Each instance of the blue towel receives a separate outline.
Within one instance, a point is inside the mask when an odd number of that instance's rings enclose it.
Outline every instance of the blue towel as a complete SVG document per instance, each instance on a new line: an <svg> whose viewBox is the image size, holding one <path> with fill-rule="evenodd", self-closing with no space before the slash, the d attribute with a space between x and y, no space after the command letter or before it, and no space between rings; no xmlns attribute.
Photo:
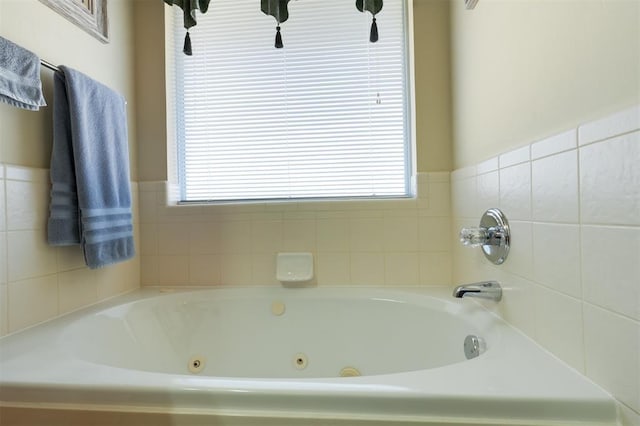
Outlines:
<svg viewBox="0 0 640 426"><path fill-rule="evenodd" d="M54 138L51 161L51 177L52 183L48 238L50 245L81 244L86 262L90 268L97 268L132 258L135 254L133 238L125 100L121 95L81 73L61 65L60 70L54 74Z"/></svg>
<svg viewBox="0 0 640 426"><path fill-rule="evenodd" d="M0 101L4 102L23 109L32 110L39 110L40 106L47 106L42 93L42 87L40 77L40 60L36 55L4 38L0 36Z"/></svg>
<svg viewBox="0 0 640 426"><path fill-rule="evenodd" d="M53 129L53 142L50 171L52 184L51 191L50 214L48 224L48 242L53 245L72 245L81 243L80 221L76 185L75 165L72 141L72 136L69 106L64 75L59 72L54 72Z"/></svg>

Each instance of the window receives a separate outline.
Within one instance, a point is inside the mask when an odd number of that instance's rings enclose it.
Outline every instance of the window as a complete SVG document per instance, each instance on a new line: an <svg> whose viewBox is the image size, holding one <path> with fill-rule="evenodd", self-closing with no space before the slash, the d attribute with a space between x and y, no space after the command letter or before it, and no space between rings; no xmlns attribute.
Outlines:
<svg viewBox="0 0 640 426"><path fill-rule="evenodd" d="M289 3L289 19L281 25L284 49L274 49L276 19L261 13L259 0L214 0L206 14L198 16L198 25L190 30L194 56L181 54L184 35L181 11L176 7L173 38L175 47L178 169L182 201L258 200L355 197L401 197L411 195L411 174L406 13L406 0L385 0L383 10L376 16L381 40L369 43L371 15L357 11L354 0L298 0Z"/></svg>

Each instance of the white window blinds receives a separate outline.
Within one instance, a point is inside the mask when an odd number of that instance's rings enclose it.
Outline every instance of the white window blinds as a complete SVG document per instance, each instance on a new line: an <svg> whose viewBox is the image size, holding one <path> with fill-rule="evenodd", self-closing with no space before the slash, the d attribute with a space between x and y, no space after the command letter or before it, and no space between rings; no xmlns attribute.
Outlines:
<svg viewBox="0 0 640 426"><path fill-rule="evenodd" d="M213 0L206 15L198 15L198 25L190 30L194 56L182 55L183 32L181 11L175 7L176 103L179 177L182 201L247 200L350 197L406 197L410 192L410 159L405 2L401 0L385 0L383 10L376 16L381 39L376 43L368 42L372 15L357 11L354 0L297 0L289 3L289 20L281 25L284 49L274 49L276 19L261 13L259 0Z"/></svg>

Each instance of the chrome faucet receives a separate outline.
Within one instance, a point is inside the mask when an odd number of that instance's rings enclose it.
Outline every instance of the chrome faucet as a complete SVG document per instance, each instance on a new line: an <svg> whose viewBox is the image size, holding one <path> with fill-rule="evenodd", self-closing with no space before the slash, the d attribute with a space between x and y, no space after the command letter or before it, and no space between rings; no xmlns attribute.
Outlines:
<svg viewBox="0 0 640 426"><path fill-rule="evenodd" d="M500 301L502 297L502 289L499 283L495 281L484 281L481 282L457 286L453 292L453 296L457 298L471 297Z"/></svg>

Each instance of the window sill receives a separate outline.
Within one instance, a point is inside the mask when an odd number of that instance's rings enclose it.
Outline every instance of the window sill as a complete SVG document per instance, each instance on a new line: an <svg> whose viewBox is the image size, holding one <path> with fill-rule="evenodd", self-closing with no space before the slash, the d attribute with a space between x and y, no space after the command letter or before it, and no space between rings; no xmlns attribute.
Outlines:
<svg viewBox="0 0 640 426"><path fill-rule="evenodd" d="M292 200L237 201L197 202L180 202L169 204L168 208L177 209L197 209L204 213L245 213L299 211L351 211L372 210L415 209L418 198L414 196L406 196L408 197L369 198L304 199Z"/></svg>

